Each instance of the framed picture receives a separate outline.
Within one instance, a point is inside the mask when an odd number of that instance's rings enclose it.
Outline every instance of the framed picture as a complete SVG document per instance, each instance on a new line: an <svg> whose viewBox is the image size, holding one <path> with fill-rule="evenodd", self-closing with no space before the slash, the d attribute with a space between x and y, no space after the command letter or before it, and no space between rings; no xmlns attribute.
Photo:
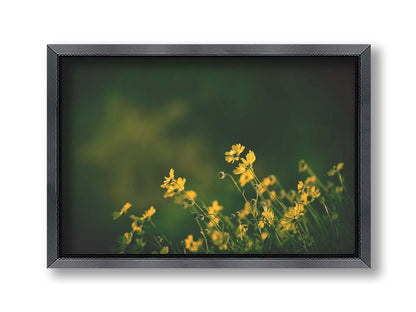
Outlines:
<svg viewBox="0 0 416 312"><path fill-rule="evenodd" d="M307 267L370 268L370 45L48 45L47 50L48 151L47 266L53 268L96 267L137 267L150 268L169 267L292 268Z"/></svg>

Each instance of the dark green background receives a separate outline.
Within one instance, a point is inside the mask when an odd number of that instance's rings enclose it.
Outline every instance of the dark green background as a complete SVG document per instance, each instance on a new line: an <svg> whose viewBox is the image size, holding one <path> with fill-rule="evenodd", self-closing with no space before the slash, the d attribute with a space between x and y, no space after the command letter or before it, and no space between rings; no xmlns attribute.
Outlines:
<svg viewBox="0 0 416 312"><path fill-rule="evenodd" d="M339 161L345 162L344 172L349 190L353 189L355 173L355 147L356 59L352 57L64 57L61 64L62 93L61 104L61 199L61 253L66 254L106 254L116 238L130 228L130 220L126 218L112 221L111 211L119 210L127 200L133 205L129 212L140 214L152 205L158 210L153 219L169 238L179 241L191 233L198 235L198 229L189 213L169 199L164 199L160 184L172 166L178 175L187 178L187 188L194 189L207 204L217 199L224 207L226 214L243 208L241 196L230 182L218 180L217 172L221 170L231 172L233 167L224 161L224 153L232 144L241 143L256 153L255 169L259 177L274 173L287 189L294 189L299 178L304 176L297 172L297 162L304 158L324 181L327 170Z"/></svg>

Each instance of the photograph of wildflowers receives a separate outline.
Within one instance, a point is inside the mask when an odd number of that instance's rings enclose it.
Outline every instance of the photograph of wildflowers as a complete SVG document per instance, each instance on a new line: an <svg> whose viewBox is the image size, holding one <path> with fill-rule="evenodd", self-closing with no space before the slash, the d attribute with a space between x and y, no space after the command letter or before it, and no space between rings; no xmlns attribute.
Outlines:
<svg viewBox="0 0 416 312"><path fill-rule="evenodd" d="M355 57L238 57L234 56L202 57L145 56L137 57L68 57L61 60L60 187L60 252L64 256L116 255L120 256L145 255L194 257L216 255L346 256L355 255L357 250L356 175L356 79L357 65Z"/></svg>

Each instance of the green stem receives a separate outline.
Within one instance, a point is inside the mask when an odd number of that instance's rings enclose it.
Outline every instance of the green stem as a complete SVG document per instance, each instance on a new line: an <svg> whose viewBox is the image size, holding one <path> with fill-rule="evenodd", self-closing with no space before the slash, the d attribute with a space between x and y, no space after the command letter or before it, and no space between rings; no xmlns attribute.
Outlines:
<svg viewBox="0 0 416 312"><path fill-rule="evenodd" d="M208 254L209 251L208 242L206 236L202 227L198 219L196 217L196 220L200 229L202 235L204 239L206 250Z"/></svg>
<svg viewBox="0 0 416 312"><path fill-rule="evenodd" d="M258 184L262 185L262 186L272 199L273 198L284 210L285 211L287 211L287 209L286 205L282 202L266 188L258 178L255 173L253 169L251 167L250 171L253 176Z"/></svg>

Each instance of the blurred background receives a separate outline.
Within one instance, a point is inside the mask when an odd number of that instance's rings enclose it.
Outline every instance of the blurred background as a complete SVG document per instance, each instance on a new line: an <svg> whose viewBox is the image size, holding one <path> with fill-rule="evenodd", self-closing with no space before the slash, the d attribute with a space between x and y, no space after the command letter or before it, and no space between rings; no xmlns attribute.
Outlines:
<svg viewBox="0 0 416 312"><path fill-rule="evenodd" d="M198 235L199 230L190 214L171 199L164 199L160 185L170 168L174 168L177 175L187 179L186 188L195 190L206 204L216 200L224 207L224 213L229 214L244 207L244 201L229 180L218 180L217 173L222 170L231 173L234 166L225 162L224 153L232 144L241 143L256 153L255 171L260 178L274 173L286 189L295 189L299 178L306 178L296 170L299 159L305 159L319 177L326 182L327 170L340 161L345 163L343 172L350 190L354 190L355 164L355 112L356 94L355 85L356 59L350 57L64 57L62 61L61 134L61 192L62 198L61 221L61 252L65 255L108 254L111 246L119 235L130 229L130 219L122 218L113 222L111 214L129 201L133 206L128 212L139 215L152 205L158 210L153 220L169 238L178 241L190 234Z"/></svg>

